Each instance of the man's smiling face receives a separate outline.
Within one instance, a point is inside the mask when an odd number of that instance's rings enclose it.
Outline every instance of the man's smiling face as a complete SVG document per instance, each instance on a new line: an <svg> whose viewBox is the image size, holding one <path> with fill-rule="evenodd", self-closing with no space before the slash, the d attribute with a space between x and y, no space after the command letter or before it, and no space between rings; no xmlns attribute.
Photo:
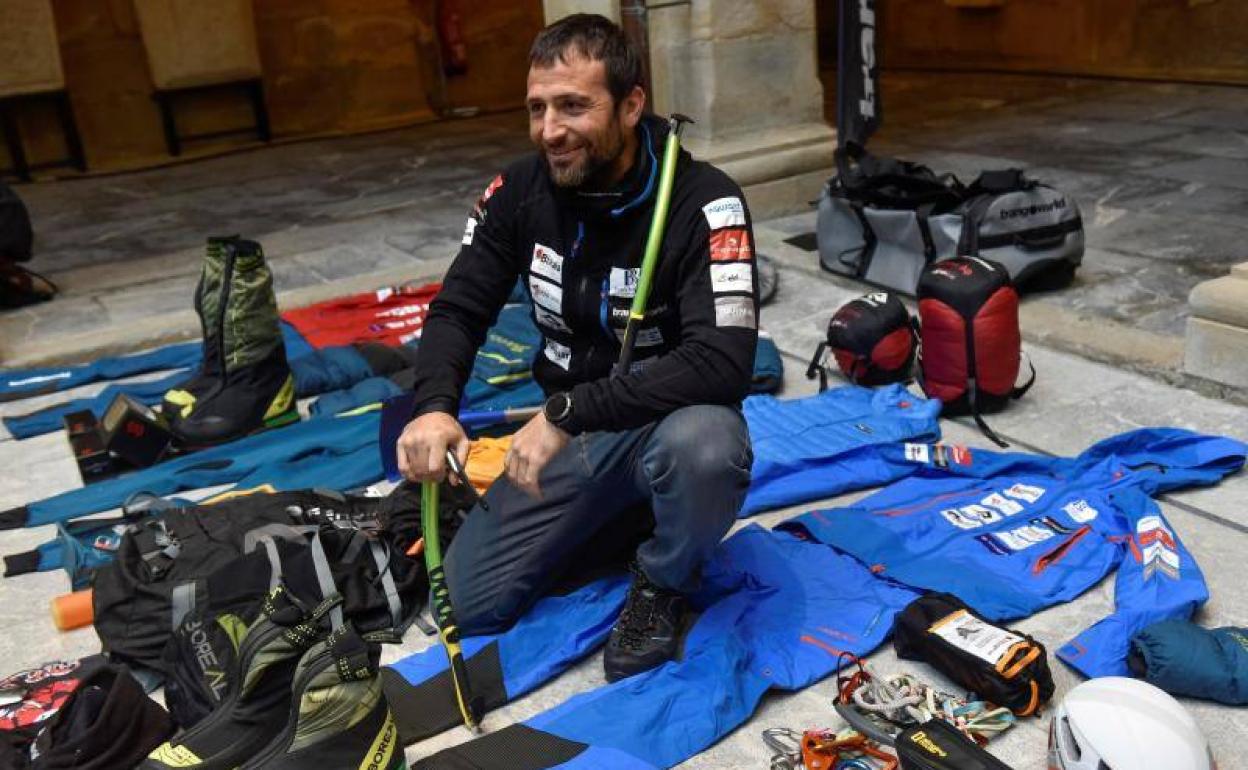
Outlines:
<svg viewBox="0 0 1248 770"><path fill-rule="evenodd" d="M526 102L529 116L530 136L546 160L552 180L560 187L580 187L588 182L594 185L605 185L616 181L631 163L631 155L625 159L625 151L632 147L632 131L641 110L631 103L639 98L644 102L640 88L617 104L609 91L604 64L571 50L548 67L534 66L529 69Z"/></svg>

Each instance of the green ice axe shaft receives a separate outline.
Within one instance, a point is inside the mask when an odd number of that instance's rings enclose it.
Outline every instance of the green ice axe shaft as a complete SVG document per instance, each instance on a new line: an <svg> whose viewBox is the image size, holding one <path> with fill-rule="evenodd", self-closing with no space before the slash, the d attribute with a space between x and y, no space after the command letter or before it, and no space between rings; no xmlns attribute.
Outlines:
<svg viewBox="0 0 1248 770"><path fill-rule="evenodd" d="M439 504L439 488L437 482L427 481L422 483L421 496L421 519L424 544L424 555L432 594L433 612L441 641L450 663L451 677L459 710L464 724L470 731L479 732L481 703L473 697L460 643L459 631L456 624L444 573L440 543L438 510Z"/></svg>
<svg viewBox="0 0 1248 770"><path fill-rule="evenodd" d="M680 149L680 135L685 123L693 123L692 119L674 112L669 119L669 132L666 140L655 205L635 292L627 321L619 359L615 371L617 375L628 374L637 332L644 318L653 276L665 231L678 154Z"/></svg>

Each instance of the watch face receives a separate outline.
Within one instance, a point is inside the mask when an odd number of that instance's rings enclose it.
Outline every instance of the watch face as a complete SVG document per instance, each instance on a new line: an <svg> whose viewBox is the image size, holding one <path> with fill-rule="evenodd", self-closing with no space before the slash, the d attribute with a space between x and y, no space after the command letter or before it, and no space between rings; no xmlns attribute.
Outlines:
<svg viewBox="0 0 1248 770"><path fill-rule="evenodd" d="M556 424L560 421L567 417L570 405L570 399L566 393L557 393L549 398L545 405L545 411L547 420Z"/></svg>

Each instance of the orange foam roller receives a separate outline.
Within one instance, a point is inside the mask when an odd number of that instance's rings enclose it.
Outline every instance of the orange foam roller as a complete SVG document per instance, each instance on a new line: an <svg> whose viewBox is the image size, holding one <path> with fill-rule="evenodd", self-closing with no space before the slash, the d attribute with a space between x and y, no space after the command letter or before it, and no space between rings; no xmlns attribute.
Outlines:
<svg viewBox="0 0 1248 770"><path fill-rule="evenodd" d="M66 631L90 625L93 621L92 589L86 589L56 597L52 602L51 607L54 624L59 631Z"/></svg>

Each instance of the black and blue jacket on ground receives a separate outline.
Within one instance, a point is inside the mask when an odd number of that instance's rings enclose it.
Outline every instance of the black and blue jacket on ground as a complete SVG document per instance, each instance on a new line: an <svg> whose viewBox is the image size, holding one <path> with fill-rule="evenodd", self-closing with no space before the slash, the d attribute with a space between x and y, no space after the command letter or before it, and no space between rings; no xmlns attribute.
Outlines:
<svg viewBox="0 0 1248 770"><path fill-rule="evenodd" d="M909 464L913 475L852 508L797 516L777 532L749 526L726 540L706 565L706 590L693 602L702 613L685 643L685 655L650 672L575 696L543 714L422 760L416 768L514 768L522 755L525 768L663 768L673 766L715 743L749 718L765 690L804 688L837 669L843 652L866 655L885 638L897 613L923 589L968 590L968 601L989 618L1017 618L1078 595L1117 567L1118 611L1078 637L1084 647L1064 646L1062 658L1090 676L1121 670L1131 627L1161 615L1188 613L1207 596L1198 570L1148 496L1184 486L1213 483L1243 466L1246 446L1234 440L1169 429L1150 429L1115 436L1070 459L921 444L898 445L890 464ZM595 583L572 595L543 600L506 634L464 640L474 678L491 708L519 696L593 651L604 641L626 592L624 581ZM394 664L383 677L406 743L421 739L459 724L444 654L435 647ZM1036 552L1011 559L1007 548L1035 540ZM945 527L966 514L984 525ZM929 534L931 553L925 557L913 551ZM857 536L867 541L857 553L853 547ZM976 534L1000 538L986 545Z"/></svg>
<svg viewBox="0 0 1248 770"><path fill-rule="evenodd" d="M495 769L590 768L645 770L670 767L704 750L749 718L768 689L797 690L821 680L849 660L843 654L866 655L886 639L896 614L918 595L914 590L875 578L862 564L828 547L751 525L725 540L706 564L703 589L691 601L701 613L685 640L683 657L642 674L578 695L542 714L427 758L414 767ZM601 580L567 596L544 599L510 630L500 635L464 640L473 687L485 695L487 709L521 696L602 645L628 591L626 578ZM382 670L386 693L406 744L457 725L445 655L435 646Z"/></svg>
<svg viewBox="0 0 1248 770"><path fill-rule="evenodd" d="M1163 618L1188 618L1209 597L1201 570L1151 496L1184 487L1213 484L1242 468L1248 448L1240 441L1175 429L1156 428L1136 430L1101 441L1073 459L910 443L901 449L916 470L912 475L848 507L813 511L786 522L783 527L852 555L883 577L920 589L952 593L991 621L1015 620L1078 596L1115 572L1115 610L1057 650L1059 658L1086 676L1127 676L1127 643L1136 632Z"/></svg>

